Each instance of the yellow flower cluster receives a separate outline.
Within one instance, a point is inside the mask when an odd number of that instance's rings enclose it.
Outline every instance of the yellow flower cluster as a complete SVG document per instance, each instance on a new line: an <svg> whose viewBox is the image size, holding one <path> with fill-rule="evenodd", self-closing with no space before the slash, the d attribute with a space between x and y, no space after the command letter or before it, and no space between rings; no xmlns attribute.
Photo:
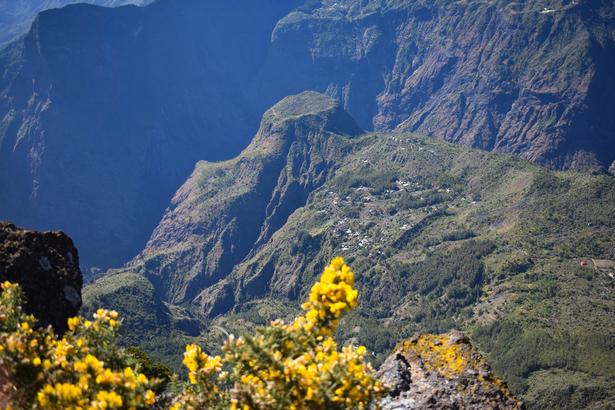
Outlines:
<svg viewBox="0 0 615 410"><path fill-rule="evenodd" d="M325 269L319 281L311 289L308 301L301 306L307 313L303 316L298 317L289 329L294 330L304 329L310 332L314 330L320 335L325 336L331 335L337 326L340 316L346 311L354 309L357 305L358 293L354 288L354 272L346 265L341 257L336 257Z"/></svg>
<svg viewBox="0 0 615 410"><path fill-rule="evenodd" d="M187 345L183 359L190 383L174 400L170 410L223 409L240 410L261 409L333 409L365 409L385 392L383 387L375 378L371 365L365 361L366 347L344 346L340 352L333 336L342 314L356 307L358 294L354 287L354 274L341 258L336 258L325 269L319 280L311 289L308 301L302 305L304 313L289 324L278 321L258 330L255 336L229 337L223 348L224 356L209 356L196 344ZM2 285L3 292L0 298L0 367L9 369L16 395L10 399L19 408L100 410L105 409L149 409L157 400L152 389L155 383L126 364L114 343L120 323L117 312L99 309L91 321L76 317L68 320L68 332L60 339L49 329L37 329L35 319L21 312L21 289L7 282Z"/></svg>
<svg viewBox="0 0 615 410"><path fill-rule="evenodd" d="M383 387L375 378L371 365L365 362L366 347L345 346L340 352L332 336L342 314L356 307L358 294L354 287L354 274L341 258L336 258L325 269L319 281L312 287L308 301L302 307L306 313L287 326L279 320L260 330L256 336L230 337L224 347L224 358L207 356L199 346L187 345L184 362L189 371L190 380L195 386L179 397L172 410L213 407L222 400L232 409L364 409L384 393ZM211 397L212 384L217 393Z"/></svg>
<svg viewBox="0 0 615 410"><path fill-rule="evenodd" d="M21 289L16 285L6 282L2 286L0 303L0 366L9 369L15 393L10 401L18 408L99 410L104 409L146 409L155 403L156 397L151 389L154 384L145 375L137 373L130 367L125 367L120 359L121 353L115 346L114 341L119 324L117 312L100 309L95 313L92 321L76 317L68 320L69 331L60 339L49 329L36 329L34 316L22 314L21 305Z"/></svg>
<svg viewBox="0 0 615 410"><path fill-rule="evenodd" d="M189 371L189 379L192 384L197 384L198 380L207 378L214 373L220 372L222 367L222 360L220 356L211 357L204 353L201 347L194 344L186 345L186 350L184 356L183 363Z"/></svg>
<svg viewBox="0 0 615 410"><path fill-rule="evenodd" d="M46 384L37 395L37 401L40 407L58 409L62 408L85 409L95 410L102 409L121 409L126 404L128 408L144 408L155 403L155 395L152 390L147 388L149 383L147 377L142 374L137 374L128 366L122 371L113 371L105 367L103 362L91 355L87 355L84 360L75 361L72 367L72 379L78 379L73 383L66 383Z"/></svg>

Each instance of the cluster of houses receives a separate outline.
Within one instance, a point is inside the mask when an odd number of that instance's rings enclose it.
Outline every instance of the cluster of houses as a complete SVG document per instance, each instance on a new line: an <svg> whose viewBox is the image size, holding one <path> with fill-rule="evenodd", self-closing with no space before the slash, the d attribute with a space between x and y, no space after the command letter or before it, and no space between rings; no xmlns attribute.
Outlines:
<svg viewBox="0 0 615 410"><path fill-rule="evenodd" d="M579 264L583 267L593 268L597 271L605 274L611 278L615 280L615 261L611 260L603 259L581 259Z"/></svg>

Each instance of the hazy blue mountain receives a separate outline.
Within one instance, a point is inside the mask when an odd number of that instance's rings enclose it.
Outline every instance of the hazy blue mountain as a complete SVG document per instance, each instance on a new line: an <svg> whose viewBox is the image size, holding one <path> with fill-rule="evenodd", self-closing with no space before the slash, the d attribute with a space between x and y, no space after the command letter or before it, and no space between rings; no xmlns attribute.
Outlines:
<svg viewBox="0 0 615 410"><path fill-rule="evenodd" d="M0 90L0 217L29 227L62 228L72 235L81 252L83 263L90 266L112 266L125 262L141 249L174 192L189 174L197 160L225 158L241 150L259 116L245 102L243 85L255 76L267 54L271 32L277 21L289 11L292 3L272 0L249 1L162 1L147 7L104 8L81 4L40 13L27 36L0 52ZM238 5L244 8L243 14L236 14Z"/></svg>
<svg viewBox="0 0 615 410"><path fill-rule="evenodd" d="M88 3L108 7L115 7L128 4L140 5L144 5L152 1L150 0L4 0L0 2L0 48L13 41L27 32L32 22L38 13L44 10L63 7L69 4L78 3Z"/></svg>
<svg viewBox="0 0 615 410"><path fill-rule="evenodd" d="M611 112L610 97L615 94L615 55L614 38L615 4L606 0L566 0L463 2L411 0L337 1L162 0L145 7L102 8L78 4L40 13L28 35L0 52L0 217L37 229L63 228L76 240L86 265L108 266L121 264L140 251L176 188L185 180L196 161L228 159L247 146L263 112L286 95L312 89L335 97L364 130L411 130L444 140L500 152L511 153L554 168L605 170L615 161L615 118Z"/></svg>

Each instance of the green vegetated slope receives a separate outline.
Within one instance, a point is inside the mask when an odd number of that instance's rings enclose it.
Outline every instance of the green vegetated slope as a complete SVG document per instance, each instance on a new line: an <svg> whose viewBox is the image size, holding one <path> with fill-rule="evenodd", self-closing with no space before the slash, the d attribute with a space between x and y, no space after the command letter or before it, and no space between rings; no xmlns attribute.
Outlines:
<svg viewBox="0 0 615 410"><path fill-rule="evenodd" d="M410 133L376 133L360 135L351 118L337 105L319 94L307 93L287 98L267 112L252 144L235 159L219 163L199 163L190 179L181 187L143 252L124 268L109 273L84 291L85 304L119 307L130 315L126 324L127 343L140 342L160 358L181 350L177 340L198 340L214 351L226 332L240 333L276 318L293 316L325 264L334 256L343 255L356 272L361 307L342 322L338 337L342 341L359 341L373 351L375 364L380 363L398 342L419 331L441 332L454 328L463 330L487 353L494 368L531 407L605 407L615 396L614 280L605 273L579 264L581 258L615 259L615 180L612 176L550 171L519 159L440 142ZM168 326L156 334L159 318L150 317L157 311Z"/></svg>
<svg viewBox="0 0 615 410"><path fill-rule="evenodd" d="M176 189L185 181L197 160L216 161L236 156L249 143L263 112L283 97L310 89L336 97L364 130L408 130L451 142L519 156L558 169L593 170L615 168L615 119L611 109L615 86L615 3L611 0L461 0L158 0L144 7L103 8L80 3L39 13L27 35L0 50L0 194L0 218L37 230L62 229L76 241L86 276L123 264L141 250ZM4 30L39 9L68 3L74 0L0 1L0 45ZM96 4L117 5L126 1L92 0Z"/></svg>

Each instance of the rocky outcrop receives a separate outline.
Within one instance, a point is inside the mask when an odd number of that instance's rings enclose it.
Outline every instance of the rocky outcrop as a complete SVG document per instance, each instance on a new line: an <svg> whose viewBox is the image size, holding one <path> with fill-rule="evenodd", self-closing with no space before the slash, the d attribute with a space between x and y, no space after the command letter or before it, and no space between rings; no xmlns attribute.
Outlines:
<svg viewBox="0 0 615 410"><path fill-rule="evenodd" d="M159 225L155 230L144 251L127 266L129 270L144 273L167 300L173 303L185 303L195 299L206 311L232 307L233 294L226 285L217 290L215 299L198 293L223 279L258 246L266 241L282 226L293 211L304 205L310 193L324 183L335 168L336 159L344 150L348 136L358 135L361 131L350 116L328 97L314 92L306 92L283 100L264 114L260 128L252 143L237 157L229 161L214 163L202 161L198 163L191 177L178 191Z"/></svg>
<svg viewBox="0 0 615 410"><path fill-rule="evenodd" d="M390 388L388 395L380 403L382 410L454 409L521 409L523 405L510 392L504 383L493 375L483 356L473 347L465 336L457 332L451 332L443 335L422 334L402 343L378 370L378 378Z"/></svg>
<svg viewBox="0 0 615 410"><path fill-rule="evenodd" d="M81 297L82 277L79 266L79 259L77 250L68 236L61 232L35 232L22 229L8 223L0 222L0 281L6 280L20 284L26 297L25 310L35 316L41 325L52 325L55 330L60 333L64 332L67 327L67 319L77 315L82 303Z"/></svg>

